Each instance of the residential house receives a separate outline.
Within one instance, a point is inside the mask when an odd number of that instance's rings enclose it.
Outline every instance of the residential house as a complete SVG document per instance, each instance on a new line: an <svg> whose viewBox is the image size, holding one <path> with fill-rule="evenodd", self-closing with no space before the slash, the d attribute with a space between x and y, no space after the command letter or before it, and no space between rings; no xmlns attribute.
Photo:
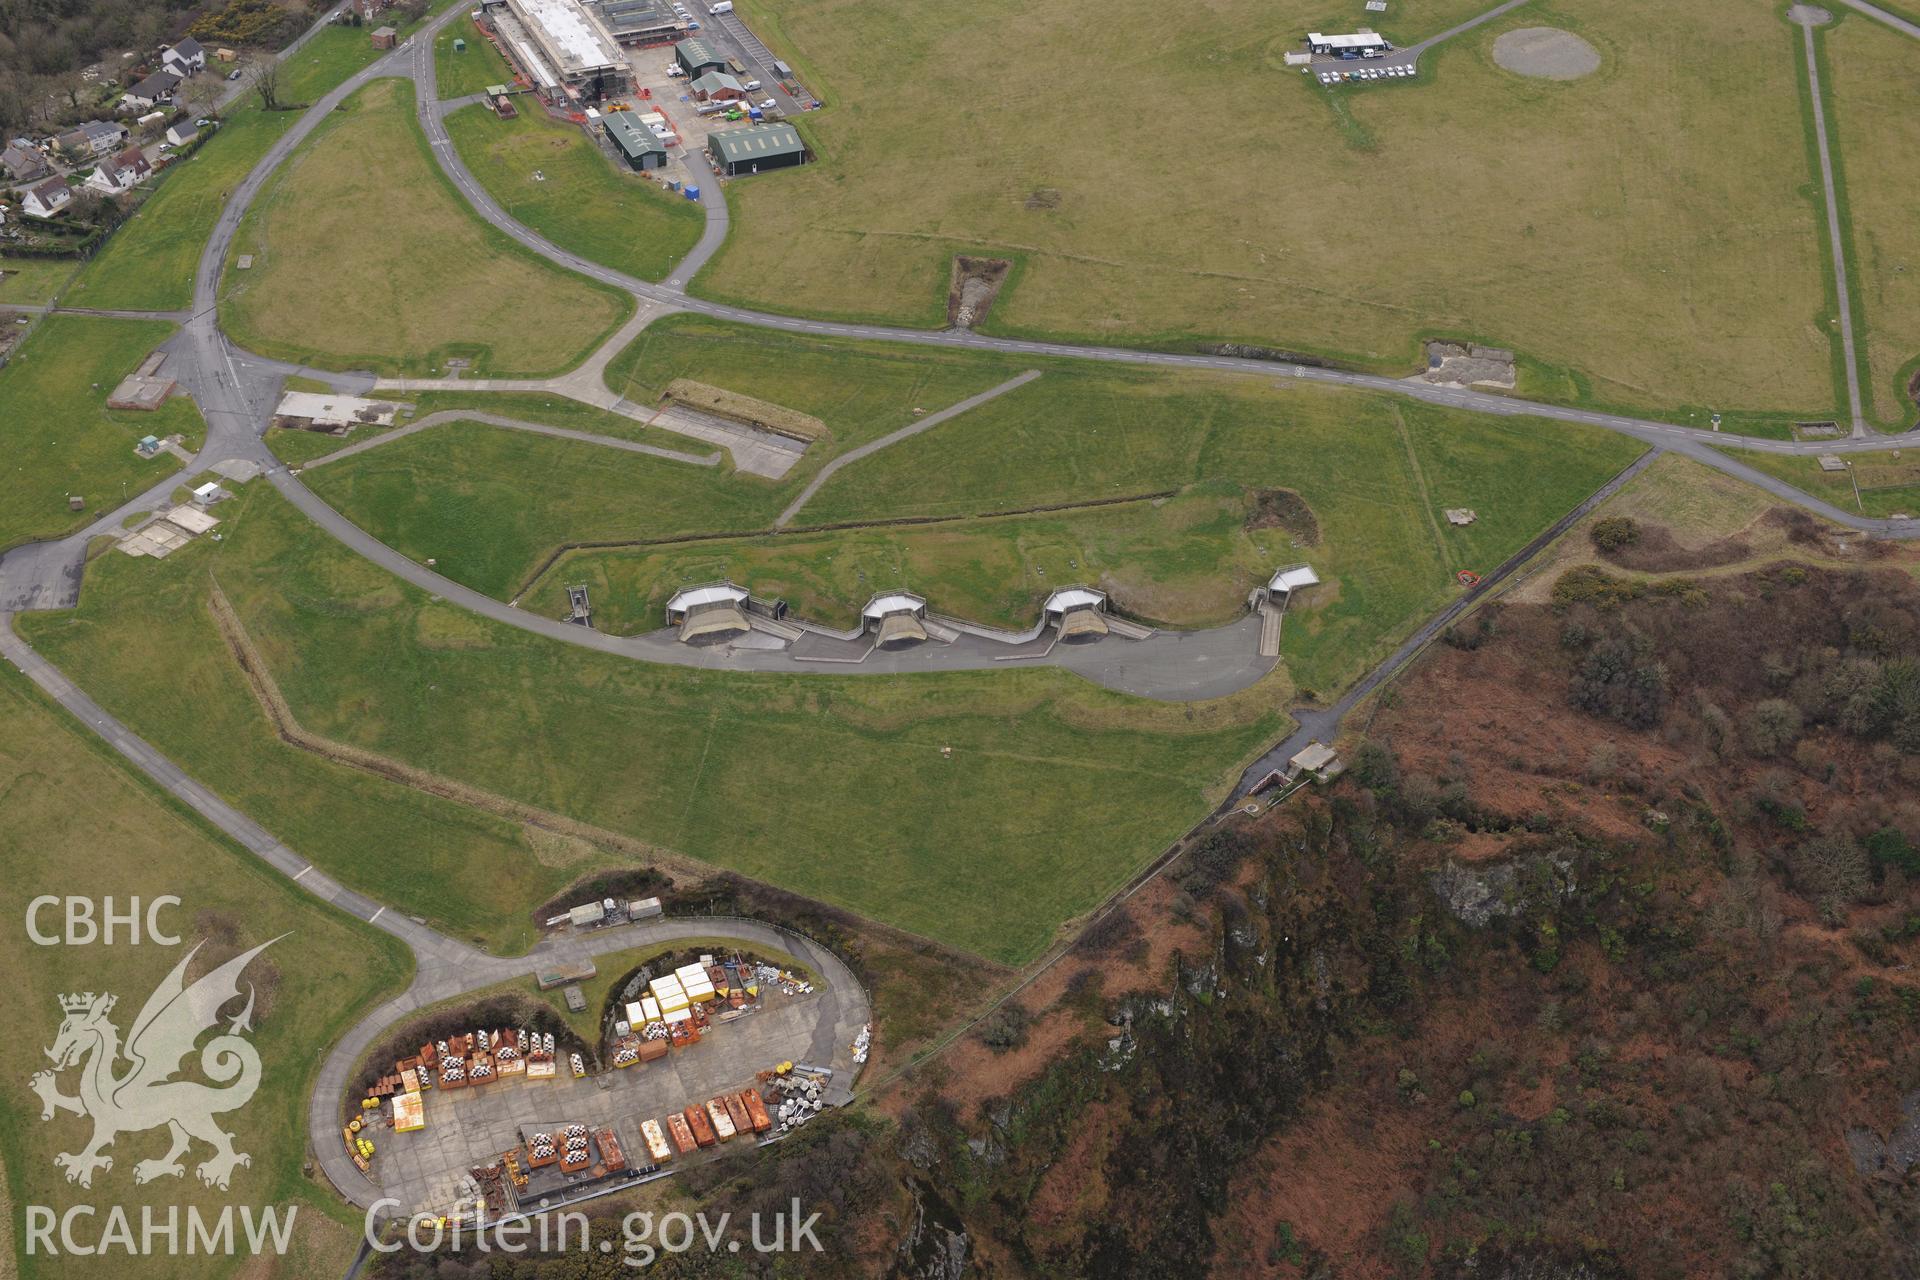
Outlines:
<svg viewBox="0 0 1920 1280"><path fill-rule="evenodd" d="M166 141L176 148L184 148L193 144L198 138L199 130L194 123L183 118L168 127L165 134Z"/></svg>
<svg viewBox="0 0 1920 1280"><path fill-rule="evenodd" d="M122 101L125 107L141 111L147 111L158 105L171 103L182 81L183 77L171 71L156 71L135 85L124 94Z"/></svg>
<svg viewBox="0 0 1920 1280"><path fill-rule="evenodd" d="M8 145L0 154L0 168L4 168L11 181L18 184L32 183L48 175L50 171L45 159L37 149Z"/></svg>
<svg viewBox="0 0 1920 1280"><path fill-rule="evenodd" d="M206 50L189 35L171 47L164 47L161 52L162 64L166 69L183 77L190 77L205 69L207 58Z"/></svg>
<svg viewBox="0 0 1920 1280"><path fill-rule="evenodd" d="M55 144L63 151L83 159L106 153L125 145L129 134L125 125L115 122L89 121L55 138Z"/></svg>
<svg viewBox="0 0 1920 1280"><path fill-rule="evenodd" d="M44 219L52 218L65 209L71 200L71 192L63 178L54 177L25 192L22 202L22 212L28 216Z"/></svg>
<svg viewBox="0 0 1920 1280"><path fill-rule="evenodd" d="M152 168L140 148L136 146L127 148L110 159L101 163L87 180L87 187L108 196L122 194L153 174Z"/></svg>

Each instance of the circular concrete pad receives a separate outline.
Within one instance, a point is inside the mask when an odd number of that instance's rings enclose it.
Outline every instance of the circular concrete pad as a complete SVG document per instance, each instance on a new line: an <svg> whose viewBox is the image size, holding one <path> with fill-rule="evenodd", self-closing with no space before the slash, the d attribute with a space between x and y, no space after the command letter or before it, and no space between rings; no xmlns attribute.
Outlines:
<svg viewBox="0 0 1920 1280"><path fill-rule="evenodd" d="M1492 53L1499 66L1518 75L1555 80L1573 80L1589 75L1600 67L1600 54L1591 44L1571 32L1549 27L1529 27L1503 33L1494 41Z"/></svg>
<svg viewBox="0 0 1920 1280"><path fill-rule="evenodd" d="M1797 24L1809 27L1827 26L1833 20L1831 12L1818 6L1802 3L1796 3L1789 8L1788 15L1790 20Z"/></svg>

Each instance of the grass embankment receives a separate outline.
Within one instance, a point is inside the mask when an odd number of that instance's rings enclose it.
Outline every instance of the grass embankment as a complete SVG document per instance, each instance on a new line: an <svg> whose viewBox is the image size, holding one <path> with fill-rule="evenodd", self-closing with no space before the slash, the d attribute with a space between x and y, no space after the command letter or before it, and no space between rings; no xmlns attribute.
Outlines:
<svg viewBox="0 0 1920 1280"><path fill-rule="evenodd" d="M1819 34L1823 53L1821 74L1848 223L1853 271L1848 279L1863 321L1859 338L1864 354L1867 410L1885 429L1904 430L1915 422L1915 403L1905 384L1920 373L1920 218L1914 217L1909 158L1920 153L1920 111L1907 88L1913 62L1913 40L1865 16L1841 12L1841 21Z"/></svg>
<svg viewBox="0 0 1920 1280"><path fill-rule="evenodd" d="M218 131L184 160L165 170L154 193L83 267L64 301L68 305L115 309L170 310L189 306L198 259L230 191L250 172L276 140L301 117L298 111L264 112L250 94L230 106ZM280 96L289 105L317 100L377 57L364 28L330 27L315 35L284 63L280 74Z"/></svg>
<svg viewBox="0 0 1920 1280"><path fill-rule="evenodd" d="M1629 461L1640 446L1611 434L1544 422L1481 418L1383 397L1219 375L1179 375L1056 362L1035 382L841 471L798 515L796 526L990 513L1176 491L1174 500L1003 519L569 553L543 574L522 607L559 615L567 582L588 582L603 629L651 629L666 595L685 583L729 575L824 621L849 622L872 591L905 583L940 609L985 622L1030 623L1047 591L1077 580L1102 584L1126 611L1187 627L1227 621L1276 564L1309 559L1330 583L1288 621L1282 648L1297 682L1326 693L1352 679L1422 616L1451 598L1458 569L1489 570ZM383 540L462 582L505 599L561 544L765 531L817 461L780 484L470 424L432 431L311 473L314 490ZM642 404L683 375L816 414L833 430L832 449L846 448L1011 376L1018 367L956 353L898 353L677 319L653 328L608 372L611 384ZM1294 489L1312 506L1319 544L1252 517L1260 489ZM1451 506L1475 509L1476 523L1451 527L1440 513ZM523 483L528 475L565 476L532 498Z"/></svg>
<svg viewBox="0 0 1920 1280"><path fill-rule="evenodd" d="M506 599L563 543L600 536L645 537L764 528L829 457L913 422L916 409L937 410L1003 381L1022 367L957 353L799 338L677 315L648 328L608 371L609 385L635 403L653 404L676 377L714 383L827 420L834 439L816 444L782 482L479 426L444 426L313 472L306 480L317 493L382 530L381 536L459 580ZM417 415L460 406L707 454L713 447L554 397L436 392L417 397ZM527 475L553 475L537 502L528 502Z"/></svg>
<svg viewBox="0 0 1920 1280"><path fill-rule="evenodd" d="M1881 453L1841 455L1848 466L1839 472L1823 471L1815 457L1780 455L1728 448L1721 451L1844 510L1879 518L1900 514L1920 517L1920 460Z"/></svg>
<svg viewBox="0 0 1920 1280"><path fill-rule="evenodd" d="M61 536L81 526L179 467L179 462L165 451L143 460L133 450L144 435L184 434L189 448L196 448L205 427L190 398L174 397L153 413L109 411L104 404L118 382L173 330L164 322L53 315L43 320L0 372L0 446L4 446L6 465L0 468L0 550L21 542ZM70 493L86 498L87 510L75 514L67 508Z"/></svg>
<svg viewBox="0 0 1920 1280"><path fill-rule="evenodd" d="M1744 0L1626 0L1592 9L1526 7L1436 50L1413 81L1329 90L1280 61L1308 29L1346 30L1361 13L1311 0L1224 3L1185 14L1174 32L1151 0L1064 0L1038 19L1024 5L742 0L742 12L830 103L805 121L820 162L730 185L735 234L695 285L705 295L783 310L935 326L941 323L954 252L1012 258L1016 270L986 322L990 330L1169 345L1216 337L1313 351L1390 372L1418 368L1417 339L1437 331L1514 346L1537 362L1529 395L1650 410L1829 409L1835 400L1822 315L1821 236L1813 211L1788 29ZM1062 130L1054 103L1103 100L1119 86L1223 158L1197 182L1170 160L1180 145L1142 148L1130 130ZM1544 24L1575 29L1602 52L1602 70L1576 82L1525 79L1496 67L1489 49L1502 30ZM1430 14L1405 4L1380 20L1430 35L1479 4ZM1220 103L1248 104L1260 127L1215 129ZM939 154L937 168L900 163L902 155ZM1143 31L1163 42L1143 59Z"/></svg>
<svg viewBox="0 0 1920 1280"><path fill-rule="evenodd" d="M576 126L552 120L529 98L515 119L502 120L485 106L468 106L447 117L447 130L467 168L511 216L571 252L647 281L660 281L697 242L705 224L699 206L671 194L653 180L619 168Z"/></svg>
<svg viewBox="0 0 1920 1280"><path fill-rule="evenodd" d="M435 36L434 47L437 94L442 101L484 92L490 86L502 84L512 85L513 74L491 41L484 37L471 23L457 21ZM464 41L464 49L456 50L455 41Z"/></svg>
<svg viewBox="0 0 1920 1280"><path fill-rule="evenodd" d="M9 927L0 938L0 968L9 976L12 1033L23 1050L0 1113L0 1152L13 1205L122 1205L137 1224L141 1207L191 1206L211 1215L228 1205L297 1207L294 1249L275 1274L336 1276L346 1271L359 1241L332 1192L303 1177L306 1098L319 1053L376 997L404 985L412 963L399 943L306 897L254 857L210 833L197 818L129 771L102 743L41 700L22 675L0 666L0 789L8 819L0 828L0 865L6 866ZM37 1050L54 1044L63 1017L57 997L68 992L112 992L120 999L109 1018L126 1035L148 995L195 943L205 942L189 979L247 949L288 933L253 962L243 979L258 994L251 1037L262 1063L261 1085L250 1103L219 1118L252 1163L235 1171L228 1192L204 1187L194 1169L212 1151L195 1141L182 1176L136 1185L135 1165L167 1152L165 1128L123 1133L110 1149L114 1165L85 1190L66 1184L53 1156L83 1149L92 1127L86 1119L63 1113L45 1123L25 1081L32 1068L49 1066ZM117 908L173 894L182 900L158 919L183 945L36 946L23 928L27 902L39 895L82 895ZM24 1239L14 1237L12 1261L26 1280L81 1273L84 1264L24 1254ZM112 1272L133 1278L182 1275L179 1257L116 1257ZM192 1274L220 1278L259 1267L240 1256L195 1258ZM60 908L41 912L41 929L58 932ZM76 1072L61 1079L63 1093L75 1093Z"/></svg>
<svg viewBox="0 0 1920 1280"><path fill-rule="evenodd" d="M275 176L240 226L233 252L256 257L251 271L228 270L223 284L222 321L228 332L251 350L325 367L427 374L454 357L469 359L475 373L505 376L555 374L589 353L631 310L631 300L535 257L478 219L441 174L415 121L413 87L404 81L380 80L355 93ZM368 236L368 209L379 209L379 235ZM542 314L542 323L527 323L530 310Z"/></svg>
<svg viewBox="0 0 1920 1280"><path fill-rule="evenodd" d="M59 289L73 276L77 263L69 259L12 258L0 254L0 311L10 304L33 306L47 304Z"/></svg>
<svg viewBox="0 0 1920 1280"><path fill-rule="evenodd" d="M306 729L862 913L999 961L1021 962L1043 948L1060 922L1098 902L1207 810L1229 772L1284 726L1268 684L1215 704L1152 704L1110 693L1051 668L907 677L725 676L598 655L494 625L433 602L313 531L271 490L255 484L225 514L224 541L202 540L158 564L112 556L96 564L78 611L25 618L31 640L98 699L185 768L347 883L464 936L526 931L526 912L593 864L591 850L567 868L540 865L512 826L286 747L271 736L208 612L211 570Z"/></svg>

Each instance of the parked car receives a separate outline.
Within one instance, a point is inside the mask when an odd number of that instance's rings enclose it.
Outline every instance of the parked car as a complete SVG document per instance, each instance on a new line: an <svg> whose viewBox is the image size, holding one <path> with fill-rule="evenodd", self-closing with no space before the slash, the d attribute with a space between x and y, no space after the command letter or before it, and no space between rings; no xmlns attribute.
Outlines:
<svg viewBox="0 0 1920 1280"><path fill-rule="evenodd" d="M241 80L243 74L243 70L235 68L225 77L229 82Z"/></svg>

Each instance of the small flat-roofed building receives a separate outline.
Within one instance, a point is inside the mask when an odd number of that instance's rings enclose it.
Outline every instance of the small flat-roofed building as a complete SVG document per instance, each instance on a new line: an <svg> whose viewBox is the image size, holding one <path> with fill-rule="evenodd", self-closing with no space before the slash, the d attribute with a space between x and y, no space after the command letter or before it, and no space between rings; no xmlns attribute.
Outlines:
<svg viewBox="0 0 1920 1280"><path fill-rule="evenodd" d="M795 127L785 123L755 125L742 128L717 131L708 136L708 150L716 169L722 176L733 177L802 164L809 159L805 145Z"/></svg>
<svg viewBox="0 0 1920 1280"><path fill-rule="evenodd" d="M1307 775L1321 782L1329 781L1343 772L1344 766L1331 746L1314 740L1290 759L1286 771L1286 777L1291 780Z"/></svg>
<svg viewBox="0 0 1920 1280"><path fill-rule="evenodd" d="M1062 640L1070 641L1095 639L1109 633L1109 627L1106 616L1107 594L1099 590L1077 585L1054 590L1043 605L1044 624L1058 628Z"/></svg>
<svg viewBox="0 0 1920 1280"><path fill-rule="evenodd" d="M398 37L397 29L390 25L383 25L372 32L370 37L371 47L377 50L390 50L396 48Z"/></svg>
<svg viewBox="0 0 1920 1280"><path fill-rule="evenodd" d="M1314 54L1349 58L1390 51L1393 47L1383 36L1373 32L1359 32L1347 34L1326 35L1319 33L1308 33L1307 42L1309 51Z"/></svg>
<svg viewBox="0 0 1920 1280"><path fill-rule="evenodd" d="M666 604L667 625L679 628L681 642L710 641L750 630L745 610L751 595L747 590L729 582L719 582L678 590Z"/></svg>
<svg viewBox="0 0 1920 1280"><path fill-rule="evenodd" d="M706 41L698 38L689 38L675 44L675 60L689 79L697 78L709 71L726 70L726 63Z"/></svg>
<svg viewBox="0 0 1920 1280"><path fill-rule="evenodd" d="M862 630L875 634L878 647L889 647L925 641L928 637L924 624L926 600L911 592L896 591L877 594L862 609Z"/></svg>
<svg viewBox="0 0 1920 1280"><path fill-rule="evenodd" d="M210 481L194 488L191 492L192 500L204 506L216 502L221 495L219 484Z"/></svg>
<svg viewBox="0 0 1920 1280"><path fill-rule="evenodd" d="M644 171L660 168L666 164L668 155L664 142L629 112L617 112L606 117L605 125L609 141L631 168Z"/></svg>
<svg viewBox="0 0 1920 1280"><path fill-rule="evenodd" d="M1268 582L1268 593L1284 600L1290 597L1293 592L1318 584L1320 580L1314 570L1305 563L1279 569Z"/></svg>

